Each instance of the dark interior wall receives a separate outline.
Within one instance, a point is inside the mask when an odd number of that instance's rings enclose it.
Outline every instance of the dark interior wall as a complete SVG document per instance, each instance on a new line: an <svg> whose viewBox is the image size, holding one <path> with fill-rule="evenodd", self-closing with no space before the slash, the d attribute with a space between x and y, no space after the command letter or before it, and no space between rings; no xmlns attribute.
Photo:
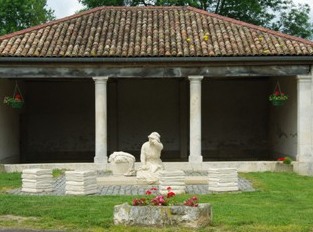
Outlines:
<svg viewBox="0 0 313 232"><path fill-rule="evenodd" d="M27 104L22 116L22 151L23 162L92 162L94 157L95 143L94 127L95 123L94 81L92 79L83 81L76 80L72 81L39 81L29 80L26 84L27 89L26 100ZM163 161L172 160L180 159L181 137L181 130L188 126L186 121L181 128L181 121L184 117L180 116L180 104L181 94L181 80L175 79L164 80L160 79L109 79L108 84L108 155L115 151L124 151L129 152L136 156L137 161L139 161L141 145L148 140L147 136L154 131L159 131L164 148L162 155ZM185 79L182 87L185 96L187 83ZM184 144L189 143L185 140Z"/></svg>
<svg viewBox="0 0 313 232"><path fill-rule="evenodd" d="M142 144L148 140L147 136L152 132L157 131L161 136L161 141L164 146L162 153L162 160L167 161L180 158L180 147L181 141L180 137L181 129L180 125L182 118L180 114L180 80L176 79L119 79L109 84L109 129L110 133L108 134L109 142L109 153L116 151L123 151L131 153L135 156L138 162L140 159L140 151Z"/></svg>
<svg viewBox="0 0 313 232"><path fill-rule="evenodd" d="M21 116L21 153L23 162L93 162L95 146L94 138L95 125L94 80L53 81L38 81L30 80L25 83L26 89L25 99L27 103ZM109 79L108 84L108 155L115 151L123 151L132 153L139 162L140 149L150 133L156 131L160 133L164 149L161 156L164 161L187 160L189 141L189 80L185 79ZM221 80L204 78L202 82L202 154L205 160L263 160L270 159L268 135L269 127L269 107L268 96L272 90L269 80L265 78L255 79Z"/></svg>
<svg viewBox="0 0 313 232"><path fill-rule="evenodd" d="M268 99L270 92L270 83L268 79L264 78L260 79L236 79L230 80L208 79L204 79L202 83L202 154L205 160L263 160L270 159L268 138L269 110L270 105Z"/></svg>
<svg viewBox="0 0 313 232"><path fill-rule="evenodd" d="M94 102L94 84L93 80L77 81L33 81L31 80L26 82L27 93L25 94L26 106L22 116L22 124L21 128L22 136L22 157L25 162L72 162L93 161L94 153L94 127L95 123L94 118L95 111Z"/></svg>

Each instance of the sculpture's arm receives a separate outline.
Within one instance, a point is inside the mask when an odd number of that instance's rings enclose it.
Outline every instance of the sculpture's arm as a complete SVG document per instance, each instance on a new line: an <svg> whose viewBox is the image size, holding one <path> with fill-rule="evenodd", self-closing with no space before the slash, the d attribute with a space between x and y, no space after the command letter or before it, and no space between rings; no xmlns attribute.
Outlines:
<svg viewBox="0 0 313 232"><path fill-rule="evenodd" d="M161 151L163 148L163 144L160 142L155 141L154 145L155 145L158 150Z"/></svg>
<svg viewBox="0 0 313 232"><path fill-rule="evenodd" d="M141 149L140 160L143 165L147 164L146 163L146 158L145 149L143 145Z"/></svg>

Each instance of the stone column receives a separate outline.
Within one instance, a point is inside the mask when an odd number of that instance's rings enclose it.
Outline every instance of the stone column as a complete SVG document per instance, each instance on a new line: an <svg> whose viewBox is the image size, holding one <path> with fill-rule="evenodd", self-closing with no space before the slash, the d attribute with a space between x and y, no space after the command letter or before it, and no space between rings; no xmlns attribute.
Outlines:
<svg viewBox="0 0 313 232"><path fill-rule="evenodd" d="M297 101L297 125L298 129L297 146L297 162L294 168L296 172L302 175L313 175L313 69L312 65L310 75L302 76L297 76L297 92L298 96Z"/></svg>
<svg viewBox="0 0 313 232"><path fill-rule="evenodd" d="M200 163L204 160L201 154L201 81L203 78L203 76L189 76L190 84L190 149L189 162L192 163Z"/></svg>
<svg viewBox="0 0 313 232"><path fill-rule="evenodd" d="M95 85L95 152L94 163L97 163L102 164L107 163L107 107L107 83L108 77L94 77Z"/></svg>

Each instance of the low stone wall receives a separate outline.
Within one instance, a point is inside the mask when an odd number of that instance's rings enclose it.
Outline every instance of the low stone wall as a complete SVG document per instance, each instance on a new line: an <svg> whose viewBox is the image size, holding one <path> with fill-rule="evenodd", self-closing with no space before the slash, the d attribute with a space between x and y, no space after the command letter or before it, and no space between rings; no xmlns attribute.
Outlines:
<svg viewBox="0 0 313 232"><path fill-rule="evenodd" d="M256 172L275 171L275 166L277 162L275 161L241 161L221 162L216 161L212 162L203 162L199 164L192 163L186 162L165 162L164 165L166 170L173 170L174 167L177 170L183 170L202 171L206 171L211 168L215 169L224 168L235 168L240 172Z"/></svg>
<svg viewBox="0 0 313 232"><path fill-rule="evenodd" d="M194 164L186 162L163 162L165 169L169 171L173 170L194 171L206 171L210 168L236 168L240 172L264 172L268 171L273 172L279 171L277 169L277 161L236 161L232 162L204 162L200 164ZM25 169L41 168L42 169L56 169L79 170L91 170L110 171L111 169L110 163L105 164L85 163L38 163L34 164L4 164L4 168L6 172L21 172ZM301 175L308 175L313 176L313 163L309 163L293 161L293 171ZM141 166L140 162L135 163L135 168L137 169Z"/></svg>
<svg viewBox="0 0 313 232"><path fill-rule="evenodd" d="M294 168L292 164L290 164L278 163L280 162L276 163L275 170L277 172L293 172L294 170Z"/></svg>
<svg viewBox="0 0 313 232"><path fill-rule="evenodd" d="M210 204L199 204L199 207L183 206L132 206L126 203L120 205L116 205L114 208L114 224L130 225L137 226L157 226L155 227L172 226L184 227L197 228L207 226L212 220L212 209Z"/></svg>
<svg viewBox="0 0 313 232"><path fill-rule="evenodd" d="M204 162L199 164L195 164L187 162L163 162L165 169L169 171L176 170L180 170L189 171L187 170L196 171L205 171L211 168L236 168L240 172L256 172L275 171L277 161L234 161L230 162ZM37 164L5 164L5 172L22 172L23 169L37 168L50 169L56 169L79 170L111 170L111 163L104 164L86 163L39 163ZM135 162L135 168L137 169L141 166L141 162Z"/></svg>
<svg viewBox="0 0 313 232"><path fill-rule="evenodd" d="M26 164L5 164L4 167L6 172L21 172L25 169L32 169L36 168L47 169L57 169L76 170L99 170L103 171L104 170L108 170L108 165L110 164L105 164L85 163L32 163Z"/></svg>
<svg viewBox="0 0 313 232"><path fill-rule="evenodd" d="M4 172L5 170L5 168L3 164L0 164L0 172Z"/></svg>

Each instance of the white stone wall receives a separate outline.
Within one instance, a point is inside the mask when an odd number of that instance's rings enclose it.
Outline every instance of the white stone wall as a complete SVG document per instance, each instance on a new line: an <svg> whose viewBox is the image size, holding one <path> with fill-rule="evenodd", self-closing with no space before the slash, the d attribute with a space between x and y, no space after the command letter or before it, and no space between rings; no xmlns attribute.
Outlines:
<svg viewBox="0 0 313 232"><path fill-rule="evenodd" d="M12 108L2 103L5 96L12 96L14 90L15 82L3 79L0 79L0 163L14 163L19 161L19 111Z"/></svg>
<svg viewBox="0 0 313 232"><path fill-rule="evenodd" d="M313 176L313 115L313 84L312 79L313 81L313 76L312 65L311 69L311 73L307 75L297 77L298 85L298 125L298 131L297 162L294 166L294 171L302 175L308 175Z"/></svg>
<svg viewBox="0 0 313 232"><path fill-rule="evenodd" d="M273 91L276 84L276 80L279 81L282 92L288 95L289 99L283 106L271 106L270 109L269 132L270 146L272 149L275 158L282 156L291 156L296 161L297 149L297 81L295 77L291 77L289 78L271 78L271 91Z"/></svg>

